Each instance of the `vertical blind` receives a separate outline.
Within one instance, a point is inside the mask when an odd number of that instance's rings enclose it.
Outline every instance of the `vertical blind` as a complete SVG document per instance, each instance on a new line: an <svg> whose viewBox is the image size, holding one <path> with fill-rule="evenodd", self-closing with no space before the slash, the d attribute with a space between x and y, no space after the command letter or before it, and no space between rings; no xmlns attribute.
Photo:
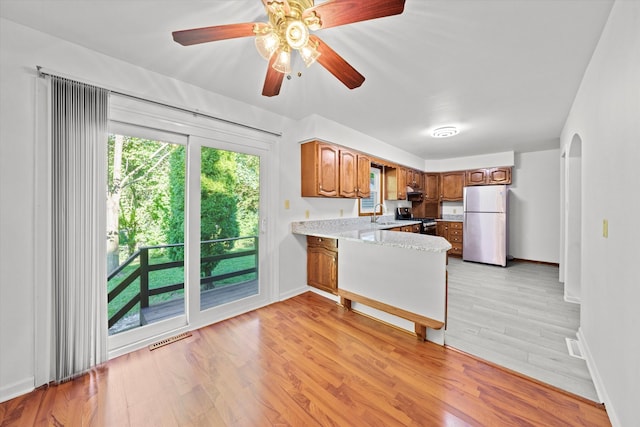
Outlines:
<svg viewBox="0 0 640 427"><path fill-rule="evenodd" d="M108 90L54 76L48 76L51 80L52 222L52 379L57 382L68 380L105 361L107 356L106 245L105 224L106 158L108 123Z"/></svg>

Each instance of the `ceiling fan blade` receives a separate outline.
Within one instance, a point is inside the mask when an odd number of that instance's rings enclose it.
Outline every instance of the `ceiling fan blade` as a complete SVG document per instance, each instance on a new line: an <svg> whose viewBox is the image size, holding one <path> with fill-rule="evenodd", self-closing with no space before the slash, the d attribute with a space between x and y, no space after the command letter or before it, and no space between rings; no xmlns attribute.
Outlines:
<svg viewBox="0 0 640 427"><path fill-rule="evenodd" d="M253 30L255 23L240 23L234 24L206 27L172 32L174 41L185 46L209 42L227 39L254 36L255 34Z"/></svg>
<svg viewBox="0 0 640 427"><path fill-rule="evenodd" d="M354 89L362 85L365 79L360 73L325 43L317 37L311 34L310 40L318 43L317 51L321 54L316 61L320 64L337 78L350 89Z"/></svg>
<svg viewBox="0 0 640 427"><path fill-rule="evenodd" d="M263 87L262 95L264 96L271 97L279 94L282 82L284 78L284 74L277 71L272 67L273 63L277 60L277 55L272 55L268 66L267 73Z"/></svg>
<svg viewBox="0 0 640 427"><path fill-rule="evenodd" d="M403 13L405 0L329 0L319 5L308 8L303 13L303 19L311 16L315 13L320 19L322 29L343 25L351 23L395 15Z"/></svg>

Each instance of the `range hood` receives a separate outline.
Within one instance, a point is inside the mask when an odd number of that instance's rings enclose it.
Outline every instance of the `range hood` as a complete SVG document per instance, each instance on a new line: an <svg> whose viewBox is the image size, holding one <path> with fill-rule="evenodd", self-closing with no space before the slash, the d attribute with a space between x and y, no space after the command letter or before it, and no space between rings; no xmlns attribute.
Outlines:
<svg viewBox="0 0 640 427"><path fill-rule="evenodd" d="M406 187L407 200L412 201L420 201L420 203L423 199L423 193L420 191L418 191L409 186Z"/></svg>

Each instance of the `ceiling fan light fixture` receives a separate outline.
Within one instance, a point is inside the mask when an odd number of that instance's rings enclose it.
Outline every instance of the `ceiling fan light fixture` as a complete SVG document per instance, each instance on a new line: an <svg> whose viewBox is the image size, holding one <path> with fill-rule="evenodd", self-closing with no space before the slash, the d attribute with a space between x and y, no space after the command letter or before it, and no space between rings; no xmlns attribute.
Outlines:
<svg viewBox="0 0 640 427"><path fill-rule="evenodd" d="M306 67L310 67L318 58L321 54L317 49L317 44L309 42L299 50L300 55L304 62Z"/></svg>
<svg viewBox="0 0 640 427"><path fill-rule="evenodd" d="M269 60L274 53L278 48L280 44L280 39L276 33L272 31L255 37L255 46L259 53L264 59Z"/></svg>
<svg viewBox="0 0 640 427"><path fill-rule="evenodd" d="M309 38L309 31L306 25L302 21L296 20L291 20L287 25L285 32L285 37L288 44L291 48L296 49L300 49L305 46L308 42Z"/></svg>
<svg viewBox="0 0 640 427"><path fill-rule="evenodd" d="M284 16L288 11L286 6L287 6L283 0L273 0L271 1L267 1L266 5L267 9L269 12L279 16Z"/></svg>
<svg viewBox="0 0 640 427"><path fill-rule="evenodd" d="M320 4L316 4L315 0L261 0L267 14L268 22L244 22L187 29L172 32L173 40L184 46L188 46L223 40L241 38L253 36L255 45L260 55L269 61L263 88L262 95L269 97L279 94L284 74L291 74L291 49L298 50L307 68L316 61L350 90L361 86L366 78L337 53L318 38L308 33L323 28L330 28L363 21L401 14L406 0L320 0Z"/></svg>
<svg viewBox="0 0 640 427"><path fill-rule="evenodd" d="M457 127L453 126L445 126L434 129L432 132L432 136L436 138L444 138L453 136L459 133L459 131Z"/></svg>
<svg viewBox="0 0 640 427"><path fill-rule="evenodd" d="M309 30L314 31L316 31L322 28L322 22L315 11L313 11L310 15L304 18L304 22Z"/></svg>
<svg viewBox="0 0 640 427"><path fill-rule="evenodd" d="M290 59L291 61L289 49L285 48L281 48L277 53L278 57L271 67L277 71L284 74L288 74L291 72Z"/></svg>

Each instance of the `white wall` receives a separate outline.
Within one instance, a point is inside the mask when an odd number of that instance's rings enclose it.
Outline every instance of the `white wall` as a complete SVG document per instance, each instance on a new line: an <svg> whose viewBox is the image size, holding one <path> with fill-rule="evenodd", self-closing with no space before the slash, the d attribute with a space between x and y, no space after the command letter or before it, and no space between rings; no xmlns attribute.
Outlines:
<svg viewBox="0 0 640 427"><path fill-rule="evenodd" d="M507 152L465 157L426 161L427 171L444 171L465 170L485 167L512 166L512 183L509 198L509 243L508 254L512 257L529 260L555 263L559 263L560 221L559 217L560 183L560 151L556 149L536 152L519 153ZM462 204L453 202L443 204L443 214L457 214L461 214Z"/></svg>
<svg viewBox="0 0 640 427"><path fill-rule="evenodd" d="M462 157L443 159L426 159L424 165L421 169L431 172L443 172L491 167L510 166L514 166L514 151L497 153L490 153L481 155Z"/></svg>
<svg viewBox="0 0 640 427"><path fill-rule="evenodd" d="M637 306L640 299L640 278L638 267L640 263L640 228L637 214L640 210L640 195L638 175L640 158L640 2L617 0L613 7L607 24L584 77L561 136L561 145L565 151L576 133L582 141L582 226L581 341L586 347L590 368L614 426L631 426L638 424L638 398L640 394L640 311ZM609 238L604 238L602 232L603 219L609 220Z"/></svg>
<svg viewBox="0 0 640 427"><path fill-rule="evenodd" d="M34 85L33 78L26 76L20 65L15 62L15 55L9 43L22 35L20 31L16 34L11 33L12 25L5 25L5 21L0 19L0 93L0 190L0 344L0 402L6 395L11 396L33 387L34 339L34 261L33 257L34 249L34 158L35 154L34 139Z"/></svg>
<svg viewBox="0 0 640 427"><path fill-rule="evenodd" d="M515 154L515 164L512 171L512 184L509 197L509 255L516 258L555 263L559 263L559 251L560 219L558 215L560 207L560 149Z"/></svg>

